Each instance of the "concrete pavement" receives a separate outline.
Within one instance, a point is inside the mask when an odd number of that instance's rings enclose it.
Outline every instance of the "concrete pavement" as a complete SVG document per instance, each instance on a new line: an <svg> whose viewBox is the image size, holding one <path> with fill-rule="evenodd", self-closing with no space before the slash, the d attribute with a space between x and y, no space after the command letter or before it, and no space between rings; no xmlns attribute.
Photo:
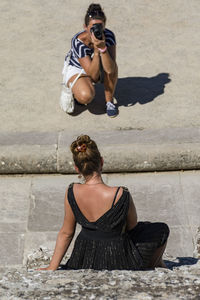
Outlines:
<svg viewBox="0 0 200 300"><path fill-rule="evenodd" d="M11 6L4 0L0 2L2 16L0 22L2 44L0 59L1 70L0 79L0 174L27 173L53 173L57 172L72 173L72 168L66 160L72 161L66 148L74 137L82 133L91 134L100 144L106 156L105 171L112 172L194 169L199 169L199 148L200 108L199 103L200 83L199 40L195 33L199 30L199 1L176 0L172 2L168 0L164 3L157 0L150 2L146 0L114 1L100 1L107 16L107 27L115 31L117 42L117 60L119 67L119 77L116 92L120 113L116 119L110 119L105 115L102 85L97 85L97 94L93 102L82 111L78 106L73 116L65 114L59 107L61 72L64 57L70 46L71 37L82 28L83 18L89 2L85 0L81 2L77 0L64 2L56 1L50 3L35 1L15 3Z"/></svg>
<svg viewBox="0 0 200 300"><path fill-rule="evenodd" d="M92 128L97 131L110 129L114 130L118 128L147 129L183 127L200 127L200 108L199 104L200 84L200 62L199 58L200 42L197 34L200 30L200 2L196 0L168 0L164 1L132 0L125 1L117 0L100 0L107 16L107 27L115 32L117 41L117 60L119 68L119 80L116 92L120 113L116 119L109 119L104 112L104 99L101 86L97 87L97 96L94 102L83 112L78 111L76 116L70 116L61 111L59 105L61 74L64 57L70 46L70 42L73 35L82 29L84 16L90 1L86 0L81 1L77 0L61 1L57 0L49 2L36 0L15 2L11 4L6 0L2 0L0 4L1 16L0 20L1 36L0 59L1 72L0 77L0 132L27 132L31 131L48 132L66 130L71 132L80 130L86 132Z"/></svg>

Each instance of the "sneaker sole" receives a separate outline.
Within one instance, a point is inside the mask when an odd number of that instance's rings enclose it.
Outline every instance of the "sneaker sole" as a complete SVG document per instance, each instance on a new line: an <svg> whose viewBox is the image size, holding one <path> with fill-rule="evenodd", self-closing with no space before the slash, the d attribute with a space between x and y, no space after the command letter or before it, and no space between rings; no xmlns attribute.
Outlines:
<svg viewBox="0 0 200 300"><path fill-rule="evenodd" d="M113 118L117 117L118 114L113 116L109 116L107 117Z"/></svg>

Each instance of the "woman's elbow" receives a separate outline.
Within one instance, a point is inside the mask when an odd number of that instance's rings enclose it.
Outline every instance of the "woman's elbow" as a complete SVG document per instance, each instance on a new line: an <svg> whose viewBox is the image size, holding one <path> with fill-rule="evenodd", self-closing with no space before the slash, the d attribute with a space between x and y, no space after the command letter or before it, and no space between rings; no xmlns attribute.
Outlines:
<svg viewBox="0 0 200 300"><path fill-rule="evenodd" d="M62 231L62 230L58 233L60 234L58 234L61 239L72 240L74 235L74 231L68 232Z"/></svg>

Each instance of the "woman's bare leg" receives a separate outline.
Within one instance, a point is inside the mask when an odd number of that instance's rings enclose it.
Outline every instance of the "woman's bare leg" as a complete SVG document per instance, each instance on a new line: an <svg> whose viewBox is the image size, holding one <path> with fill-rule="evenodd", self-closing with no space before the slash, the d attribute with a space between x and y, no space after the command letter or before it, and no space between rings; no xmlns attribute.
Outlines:
<svg viewBox="0 0 200 300"><path fill-rule="evenodd" d="M104 84L105 94L105 98L106 102L112 102L114 93L115 91L115 89L118 77L118 68L116 67L115 73L114 71L112 74L105 73L104 71Z"/></svg>
<svg viewBox="0 0 200 300"><path fill-rule="evenodd" d="M90 77L86 75L82 75L77 81L74 86L73 85L72 91L76 100L82 104L88 104L94 99L95 95L95 90L94 86ZM108 74L104 72L104 80L105 98L106 102L112 102L118 77L118 70L116 66L116 70L112 74ZM73 76L72 76L68 82L67 84L69 87L69 83L71 83L74 81L78 74L77 74Z"/></svg>
<svg viewBox="0 0 200 300"><path fill-rule="evenodd" d="M73 86L72 91L76 100L82 104L88 105L87 104L89 103L94 99L95 95L95 90L90 77L86 75L82 75ZM72 76L68 82L67 86L68 85L69 87L69 83L72 83L76 78L78 74L77 74L73 76Z"/></svg>

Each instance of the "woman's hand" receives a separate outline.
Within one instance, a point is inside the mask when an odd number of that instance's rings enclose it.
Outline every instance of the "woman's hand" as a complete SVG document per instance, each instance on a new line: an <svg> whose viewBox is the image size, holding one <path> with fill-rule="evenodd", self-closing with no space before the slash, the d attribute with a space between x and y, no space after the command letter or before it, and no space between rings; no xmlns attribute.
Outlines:
<svg viewBox="0 0 200 300"><path fill-rule="evenodd" d="M39 268L35 270L37 271L54 271L57 269L54 269L49 266L45 268Z"/></svg>
<svg viewBox="0 0 200 300"><path fill-rule="evenodd" d="M103 33L103 39L101 40L97 39L95 36L93 32L92 31L91 37L93 45L94 45L94 49L98 49L99 48L104 49L106 46L105 37Z"/></svg>

